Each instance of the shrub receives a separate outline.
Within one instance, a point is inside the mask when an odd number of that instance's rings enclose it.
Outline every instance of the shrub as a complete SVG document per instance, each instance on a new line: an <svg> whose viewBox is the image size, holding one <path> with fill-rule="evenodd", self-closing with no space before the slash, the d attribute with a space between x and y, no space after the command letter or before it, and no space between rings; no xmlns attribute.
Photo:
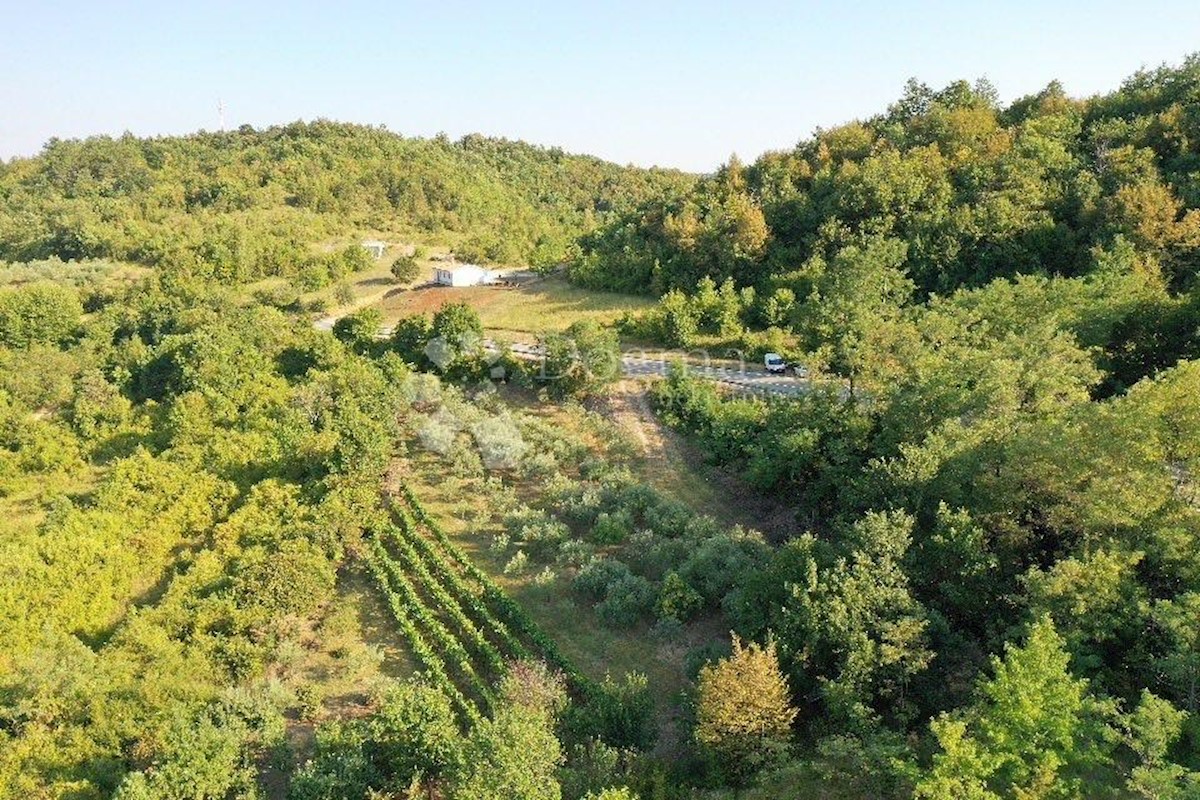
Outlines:
<svg viewBox="0 0 1200 800"><path fill-rule="evenodd" d="M417 435L421 443L426 449L444 456L449 454L454 445L457 434L454 430L434 418L427 417L418 424Z"/></svg>
<svg viewBox="0 0 1200 800"><path fill-rule="evenodd" d="M624 551L624 556L632 571L650 580L660 580L669 572L677 569L690 555L692 547L686 540L662 538L651 531L638 531L627 542Z"/></svg>
<svg viewBox="0 0 1200 800"><path fill-rule="evenodd" d="M632 519L627 511L622 510L613 513L603 512L598 515L591 531L590 540L599 545L608 545L619 544L625 541L632 532Z"/></svg>
<svg viewBox="0 0 1200 800"><path fill-rule="evenodd" d="M595 606L596 612L605 623L617 627L631 627L651 611L654 603L655 593L651 584L642 577L629 574L609 584L603 600Z"/></svg>
<svg viewBox="0 0 1200 800"><path fill-rule="evenodd" d="M590 543L578 540L566 540L559 546L557 561L560 565L580 567L586 564L595 557L595 548Z"/></svg>
<svg viewBox="0 0 1200 800"><path fill-rule="evenodd" d="M518 550L516 554L507 562L503 569L504 574L509 575L517 575L522 574L526 571L528 564L528 557L523 550Z"/></svg>
<svg viewBox="0 0 1200 800"><path fill-rule="evenodd" d="M550 556L560 544L568 538L570 531L563 523L553 519L545 519L531 522L522 527L519 535L521 540L536 554L544 558Z"/></svg>
<svg viewBox="0 0 1200 800"><path fill-rule="evenodd" d="M451 473L457 477L464 478L475 478L482 477L485 473L483 462L476 450L467 442L457 438L449 453L449 465Z"/></svg>
<svg viewBox="0 0 1200 800"><path fill-rule="evenodd" d="M741 579L746 572L764 563L769 552L764 543L750 539L735 539L725 533L704 540L697 545L687 559L678 569L680 576L703 596L705 602L712 606L719 604L724 597Z"/></svg>
<svg viewBox="0 0 1200 800"><path fill-rule="evenodd" d="M75 330L81 321L83 309L77 293L72 289L54 283L35 283L19 288L0 292L0 343L15 348L27 348L34 344L62 344Z"/></svg>
<svg viewBox="0 0 1200 800"><path fill-rule="evenodd" d="M655 612L660 619L672 619L682 622L688 621L699 611L705 599L694 589L677 573L672 571L667 574L659 590L655 608Z"/></svg>
<svg viewBox="0 0 1200 800"><path fill-rule="evenodd" d="M314 719L320 711L322 704L322 692L320 686L310 683L306 683L296 688L295 694L297 711L301 719L308 720Z"/></svg>
<svg viewBox="0 0 1200 800"><path fill-rule="evenodd" d="M596 487L585 484L572 484L563 490L556 499L555 505L560 516L570 523L581 526L590 526L594 523L601 506L601 493Z"/></svg>
<svg viewBox="0 0 1200 800"><path fill-rule="evenodd" d="M510 420L500 417L487 417L471 426L471 432L479 449L484 466L489 469L506 470L515 468L520 462L522 457L528 449L528 445L523 439L519 430Z"/></svg>
<svg viewBox="0 0 1200 800"><path fill-rule="evenodd" d="M600 599L606 596L610 585L632 575L627 566L618 560L610 558L596 558L585 564L573 581L573 590L593 599Z"/></svg>
<svg viewBox="0 0 1200 800"><path fill-rule="evenodd" d="M257 548L238 565L233 582L234 595L239 605L269 617L292 614L301 616L310 613L331 597L335 581L334 567L322 553L306 542L297 542L280 551L271 552Z"/></svg>
<svg viewBox="0 0 1200 800"><path fill-rule="evenodd" d="M683 623L679 620L673 617L667 617L658 619L651 630L651 636L655 639L662 642L669 642L676 641L682 636L684 628Z"/></svg>
<svg viewBox="0 0 1200 800"><path fill-rule="evenodd" d="M674 538L683 535L692 516L692 512L683 504L673 500L663 500L648 509L645 514L645 526L660 536L668 538Z"/></svg>
<svg viewBox="0 0 1200 800"><path fill-rule="evenodd" d="M559 473L559 463L551 452L535 451L527 454L522 463L522 477L531 480L545 480Z"/></svg>

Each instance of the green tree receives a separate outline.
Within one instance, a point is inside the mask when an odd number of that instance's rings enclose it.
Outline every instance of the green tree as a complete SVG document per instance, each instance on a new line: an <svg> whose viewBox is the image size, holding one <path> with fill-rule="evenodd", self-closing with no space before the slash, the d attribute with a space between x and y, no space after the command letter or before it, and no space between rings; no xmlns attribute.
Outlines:
<svg viewBox="0 0 1200 800"><path fill-rule="evenodd" d="M421 273L421 267L419 262L415 253L411 255L402 255L397 257L390 266L390 272L396 282L402 284L410 283L417 279Z"/></svg>
<svg viewBox="0 0 1200 800"><path fill-rule="evenodd" d="M553 709L510 702L496 710L491 719L484 719L473 728L464 749L462 765L450 789L449 796L455 800L561 800L561 788L557 779L557 771L562 762L561 746L555 735Z"/></svg>
<svg viewBox="0 0 1200 800"><path fill-rule="evenodd" d="M909 691L912 680L926 669L933 656L928 643L928 620L924 607L913 597L903 567L912 534L913 518L902 512L872 512L846 531L848 553L832 557L809 536L798 541L787 558L791 591L773 622L785 660L798 688L821 698L827 710L844 724L863 727L882 711L894 720L905 721L916 714Z"/></svg>
<svg viewBox="0 0 1200 800"><path fill-rule="evenodd" d="M582 320L572 324L564 333L543 336L540 343L544 353L541 372L538 377L552 394L558 397L582 398L598 393L621 376L619 341L614 331L602 327L593 320Z"/></svg>
<svg viewBox="0 0 1200 800"><path fill-rule="evenodd" d="M393 791L404 791L416 781L431 787L461 767L464 745L451 702L441 691L415 681L391 686L382 697L378 709L368 722L364 752L385 777L384 788Z"/></svg>
<svg viewBox="0 0 1200 800"><path fill-rule="evenodd" d="M332 330L335 337L347 344L351 349L360 354L372 351L376 346L382 324L382 312L374 307L367 307L339 319L335 322Z"/></svg>
<svg viewBox="0 0 1200 800"><path fill-rule="evenodd" d="M1113 736L1105 721L1106 711L1088 693L1087 681L1074 678L1068 669L1069 655L1049 616L1032 624L1024 646L1006 645L1004 659L993 659L993 676L980 685L980 700L960 720L945 715L931 726L941 746L929 775L918 784L918 798L945 797L948 790L979 798L1036 796L1051 798L1080 796L1081 786L1092 770L1105 763Z"/></svg>
<svg viewBox="0 0 1200 800"><path fill-rule="evenodd" d="M35 283L18 288L0 291L0 343L16 348L27 348L36 344L61 344L76 330L81 321L83 310L75 290L52 283Z"/></svg>
<svg viewBox="0 0 1200 800"><path fill-rule="evenodd" d="M903 269L908 248L904 242L895 239L873 238L861 245L842 247L828 264L815 268L816 276L812 293L806 301L803 314L812 345L816 347L826 346L832 350L832 366L850 380L851 394L856 380L867 369L879 344L875 342L875 336L882 325L898 315L902 306L911 296L913 285Z"/></svg>
<svg viewBox="0 0 1200 800"><path fill-rule="evenodd" d="M1200 592L1188 592L1170 600L1162 600L1154 604L1151 616L1157 626L1165 635L1166 645L1156 664L1174 691L1174 695L1188 713L1193 714L1200 712L1200 627Z"/></svg>
<svg viewBox="0 0 1200 800"><path fill-rule="evenodd" d="M449 375L463 377L470 373L480 371L483 354L483 325L477 312L465 302L446 303L434 313L430 327L431 338L425 349L426 356L437 368Z"/></svg>
<svg viewBox="0 0 1200 800"><path fill-rule="evenodd" d="M1176 709L1167 701L1157 697L1148 690L1143 690L1138 706L1121 720L1126 745L1136 754L1138 762L1131 770L1127 785L1133 795L1151 800L1182 800L1200 791L1200 772L1190 772L1181 765L1170 761L1170 750L1180 736L1188 713Z"/></svg>

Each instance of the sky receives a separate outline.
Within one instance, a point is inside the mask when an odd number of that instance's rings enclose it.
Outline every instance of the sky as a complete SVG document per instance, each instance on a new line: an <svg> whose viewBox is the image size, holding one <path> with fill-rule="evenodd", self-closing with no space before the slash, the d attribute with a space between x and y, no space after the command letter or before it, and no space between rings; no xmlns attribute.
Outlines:
<svg viewBox="0 0 1200 800"><path fill-rule="evenodd" d="M1039 90L1056 78L1076 97L1112 90L1139 68L1175 63L1200 48L1200 2L1009 0L1005 2L683 2L657 1L468 3L445 0L375 2L128 2L0 0L4 44L0 46L0 159L35 154L49 137L176 134L221 128L220 103L226 128L324 118L383 126L406 135L484 133L589 153L617 162L710 171L735 153L748 162L766 150L789 148L815 131L881 112L899 96L909 76L938 88L953 80L988 77L1005 102Z"/></svg>

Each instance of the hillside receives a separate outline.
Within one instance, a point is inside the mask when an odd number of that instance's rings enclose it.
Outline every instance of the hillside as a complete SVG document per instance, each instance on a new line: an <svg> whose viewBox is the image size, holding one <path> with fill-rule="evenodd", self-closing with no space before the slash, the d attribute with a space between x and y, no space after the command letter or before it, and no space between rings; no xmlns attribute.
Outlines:
<svg viewBox="0 0 1200 800"><path fill-rule="evenodd" d="M143 800L564 800L1195 798L1200 781L1200 59L1136 75L1108 96L1073 100L1056 85L1002 109L987 84L955 83L937 92L913 81L892 107L746 165L733 160L707 177L629 168L502 139L412 140L379 129L325 122L178 137L51 141L40 155L0 167L0 799ZM688 349L692 361L779 352L808 371L788 397L738 396L676 363L662 380L619 375L621 346ZM366 235L523 267L570 263L565 275L503 287L413 288L433 254L374 262L358 244ZM538 337L540 361L493 350L486 339ZM324 286L345 306L316 326L300 296L325 302Z"/></svg>
<svg viewBox="0 0 1200 800"><path fill-rule="evenodd" d="M310 289L324 278L310 262L314 245L372 230L454 245L467 259L548 266L560 262L574 239L617 211L669 189L686 189L693 179L677 172L627 168L559 150L472 135L459 140L406 138L379 128L319 121L268 128L145 139L131 137L49 141L39 156L0 164L0 260L17 262L53 258L68 260L109 258L149 265L185 265L228 284L270 275L291 276Z"/></svg>
<svg viewBox="0 0 1200 800"><path fill-rule="evenodd" d="M570 273L580 284L619 291L692 290L702 276L758 287L763 293L787 289L803 300L820 270L841 248L867 240L893 240L906 248L898 260L920 298L1019 274L1075 276L1095 271L1095 249L1111 248L1117 236L1136 247L1143 265L1178 290L1193 286L1200 263L1200 167L1200 56L1193 56L1180 66L1140 72L1111 94L1085 99L1070 98L1058 82L1002 108L990 84L959 81L937 90L912 79L896 103L876 116L818 132L789 151L769 153L746 167L733 160L684 196L656 199L587 236Z"/></svg>

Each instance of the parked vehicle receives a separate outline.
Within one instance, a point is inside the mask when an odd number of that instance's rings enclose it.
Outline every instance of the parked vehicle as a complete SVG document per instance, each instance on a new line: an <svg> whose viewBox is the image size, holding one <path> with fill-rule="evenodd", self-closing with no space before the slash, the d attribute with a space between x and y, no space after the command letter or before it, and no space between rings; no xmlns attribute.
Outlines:
<svg viewBox="0 0 1200 800"><path fill-rule="evenodd" d="M764 357L764 365L768 373L777 374L784 374L787 368L787 363L779 353L767 353Z"/></svg>
<svg viewBox="0 0 1200 800"><path fill-rule="evenodd" d="M808 377L809 372L807 367L803 364L798 362L795 362L788 364L787 369L794 375L799 378L804 378Z"/></svg>

